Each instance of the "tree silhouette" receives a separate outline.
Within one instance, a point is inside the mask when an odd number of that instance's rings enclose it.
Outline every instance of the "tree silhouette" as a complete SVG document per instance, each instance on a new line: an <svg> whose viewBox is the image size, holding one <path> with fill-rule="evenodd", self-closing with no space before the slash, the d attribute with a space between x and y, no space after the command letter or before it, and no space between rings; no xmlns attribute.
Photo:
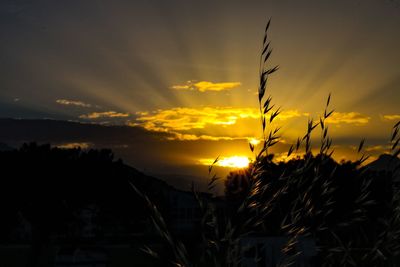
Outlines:
<svg viewBox="0 0 400 267"><path fill-rule="evenodd" d="M0 242L12 242L13 238L12 233L21 216L30 223L32 236L31 240L32 250L29 266L40 266L39 259L43 245L49 242L49 237L58 236L75 243L82 241L82 220L78 214L83 210L92 207L97 207L98 211L94 219L97 227L93 237L98 239L104 237L104 233L111 233L116 236L123 236L130 232L145 232L148 226L145 222L148 217L148 211L142 200L134 194L129 184L132 183L142 190L148 192L153 201L163 208L166 204L164 191L167 185L159 180L145 175L126 165L120 160L115 160L112 152L108 149L83 151L79 148L73 149L65 149L53 148L49 145L39 145L33 143L25 144L18 150L0 152L0 170L2 174L0 180L0 209L2 213Z"/></svg>
<svg viewBox="0 0 400 267"><path fill-rule="evenodd" d="M307 155L303 158L298 158L285 162L274 163L272 156L263 159L262 163L257 166L258 182L257 188L263 188L256 201L267 205L262 223L252 231L270 235L286 235L294 229L300 229L316 238L318 245L331 248L335 246L338 239L361 249L374 247L386 229L386 224L393 215L392 196L392 177L390 173L372 171L367 168L360 168L358 163L348 162L337 163L331 158L324 155ZM234 208L230 210L230 216L232 221L239 225L245 223L238 218L237 211L239 206L252 194L250 185L254 182L251 173L254 166L250 166L248 170L241 170L228 175L225 185L226 198ZM246 216L241 216L246 219L257 215L245 210ZM320 257L327 256L324 251Z"/></svg>

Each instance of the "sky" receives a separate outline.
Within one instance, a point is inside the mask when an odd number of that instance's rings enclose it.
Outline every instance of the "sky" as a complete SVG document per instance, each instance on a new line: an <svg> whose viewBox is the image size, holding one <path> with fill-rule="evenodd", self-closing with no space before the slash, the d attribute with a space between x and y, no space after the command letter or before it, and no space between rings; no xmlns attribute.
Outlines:
<svg viewBox="0 0 400 267"><path fill-rule="evenodd" d="M132 144L142 141L134 134L126 140L122 156L131 155L130 162L143 168L158 164L172 166L169 172L180 172L179 166L193 166L207 164L218 156L225 158L236 156L253 157L247 142L261 137L257 97L259 60L265 25L271 17L269 36L273 50L270 65L279 65L279 70L271 76L267 91L273 97L273 103L283 109L275 124L282 127L282 137L274 149L277 158L283 158L289 146L300 136L305 134L308 118L318 119L323 111L328 95L332 94L331 106L335 111L328 123L335 150L334 156L337 160L357 158L357 146L362 138L366 138L365 149L373 158L387 150L392 126L400 119L400 31L400 2L387 0L346 0L268 1L176 0L98 1L0 0L0 117L5 118L60 120L107 125L121 125L142 129L141 133L156 136L157 142L150 142L140 151L135 151ZM97 145L93 140L70 136L66 139L72 144ZM151 161L153 151L161 154L156 163ZM316 148L320 138L318 133L314 138ZM135 164L138 159L148 163Z"/></svg>

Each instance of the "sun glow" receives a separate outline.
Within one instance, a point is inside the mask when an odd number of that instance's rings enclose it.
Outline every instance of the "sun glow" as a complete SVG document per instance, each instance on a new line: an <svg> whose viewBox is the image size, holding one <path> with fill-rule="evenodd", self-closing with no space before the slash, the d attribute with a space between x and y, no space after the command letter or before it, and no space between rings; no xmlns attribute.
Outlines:
<svg viewBox="0 0 400 267"><path fill-rule="evenodd" d="M219 159L215 164L217 166L229 168L247 168L250 163L250 161L248 157L244 156L232 156L230 157L224 157ZM213 159L202 159L201 158L200 163L204 165L212 165L215 160Z"/></svg>
<svg viewBox="0 0 400 267"><path fill-rule="evenodd" d="M220 160L218 165L224 167L243 168L247 167L248 166L250 162L249 158L248 158L244 156L233 156L231 157L225 158L221 160Z"/></svg>
<svg viewBox="0 0 400 267"><path fill-rule="evenodd" d="M253 138L249 140L249 143L255 146L258 146L256 145L260 144L261 141L259 139Z"/></svg>

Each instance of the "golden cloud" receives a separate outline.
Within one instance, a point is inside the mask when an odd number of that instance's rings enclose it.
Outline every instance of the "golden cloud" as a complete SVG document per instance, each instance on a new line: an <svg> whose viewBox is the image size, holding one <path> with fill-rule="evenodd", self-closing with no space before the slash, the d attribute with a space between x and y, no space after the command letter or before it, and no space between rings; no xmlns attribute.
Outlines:
<svg viewBox="0 0 400 267"><path fill-rule="evenodd" d="M131 115L128 113L122 113L114 111L108 111L104 112L94 112L87 114L80 115L79 118L86 119L90 119L107 118L121 118L128 117Z"/></svg>
<svg viewBox="0 0 400 267"><path fill-rule="evenodd" d="M367 116L356 112L350 112L346 113L338 112L333 112L331 116L326 120L327 123L336 124L342 124L342 123L358 125L364 125L369 123L370 117Z"/></svg>
<svg viewBox="0 0 400 267"><path fill-rule="evenodd" d="M57 103L61 105L70 105L75 106L86 107L88 108L92 106L91 104L88 104L81 101L72 100L62 99L57 99L56 102Z"/></svg>
<svg viewBox="0 0 400 267"><path fill-rule="evenodd" d="M288 152L283 152L281 153L275 153L275 157L273 158L274 162L278 162L276 163L283 162L288 162L290 160L298 158L302 158L304 155L304 153L302 152L292 152L291 155L288 156Z"/></svg>
<svg viewBox="0 0 400 267"><path fill-rule="evenodd" d="M217 83L206 81L194 82L196 81L189 81L185 84L181 85L174 85L170 88L177 90L196 90L201 92L212 91L219 91L230 90L238 87L242 85L241 84L240 82L227 82Z"/></svg>
<svg viewBox="0 0 400 267"><path fill-rule="evenodd" d="M243 136L237 136L229 126L233 126L240 121L241 127L245 127L249 123L253 125L259 123L260 115L258 109L254 108L213 107L189 108L178 107L178 108L167 109L150 112L140 112L136 113L137 117L135 122L131 122L130 125L135 126L140 126L150 131L165 132L173 134L173 139L184 140L232 140L236 138L245 139L250 139L253 137ZM288 110L281 113L276 119L285 120L296 117L309 115L306 113L301 113L296 110ZM210 129L216 126L221 126L222 132L217 136L211 134L216 132ZM197 133L199 129L203 129L202 134Z"/></svg>
<svg viewBox="0 0 400 267"><path fill-rule="evenodd" d="M307 113L303 113L297 110L283 110L276 118L276 120L284 121L293 118L305 116L309 116L311 114ZM268 116L267 116L268 118L270 117Z"/></svg>
<svg viewBox="0 0 400 267"><path fill-rule="evenodd" d="M233 125L241 118L251 118L258 119L259 117L258 109L248 108L241 108L219 107L215 108L209 107L204 107L202 108L175 108L163 110L159 110L147 115L141 115L144 113L139 113L140 116L136 120L140 122L141 126L149 130L167 132L171 130L178 131L185 131L193 129L202 129L209 125Z"/></svg>
<svg viewBox="0 0 400 267"><path fill-rule="evenodd" d="M390 147L386 146L385 147L381 145L377 145L373 146L369 146L365 148L365 151L370 152L374 151L383 152L389 148Z"/></svg>
<svg viewBox="0 0 400 267"><path fill-rule="evenodd" d="M400 115L398 114L392 114L390 115L383 115L383 119L386 120L400 120Z"/></svg>
<svg viewBox="0 0 400 267"><path fill-rule="evenodd" d="M169 140L174 140L189 141L204 140L213 141L217 141L224 140L229 141L241 139L246 139L244 138L237 138L226 136L218 136L204 135L188 134L184 134L177 132L173 132L173 135L167 138Z"/></svg>

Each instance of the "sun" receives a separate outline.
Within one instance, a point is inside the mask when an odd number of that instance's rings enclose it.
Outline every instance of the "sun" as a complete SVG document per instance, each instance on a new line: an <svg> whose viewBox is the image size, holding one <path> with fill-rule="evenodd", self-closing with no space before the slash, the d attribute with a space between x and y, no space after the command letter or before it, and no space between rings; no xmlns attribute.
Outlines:
<svg viewBox="0 0 400 267"><path fill-rule="evenodd" d="M239 156L235 155L235 156L226 157L222 157L215 161L215 159L208 158L204 159L200 159L199 162L200 164L209 166L212 165L228 168L247 168L251 162L249 158L245 156Z"/></svg>
<svg viewBox="0 0 400 267"><path fill-rule="evenodd" d="M247 168L250 162L249 158L244 156L232 156L230 157L222 158L217 164L217 165L222 167L241 168Z"/></svg>

